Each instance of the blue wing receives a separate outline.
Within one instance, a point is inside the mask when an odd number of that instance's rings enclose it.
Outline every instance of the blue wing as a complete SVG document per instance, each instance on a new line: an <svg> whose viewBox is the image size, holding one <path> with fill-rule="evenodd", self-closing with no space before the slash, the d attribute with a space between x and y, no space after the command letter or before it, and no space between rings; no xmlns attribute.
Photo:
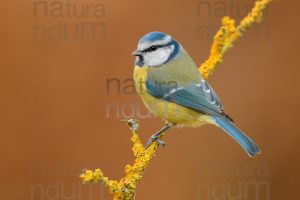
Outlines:
<svg viewBox="0 0 300 200"><path fill-rule="evenodd" d="M153 96L171 102L199 111L199 112L213 116L225 117L231 120L231 119L224 111L219 99L214 91L208 83L204 79L197 83L191 84L187 86L179 86L175 84L169 84L165 83L161 84L154 81L155 80L148 79L146 83L147 91Z"/></svg>
<svg viewBox="0 0 300 200"><path fill-rule="evenodd" d="M225 113L218 97L214 91L208 83L204 80L202 80L198 83L194 83L187 86L178 86L175 82L171 84L164 83L160 84L150 79L146 83L147 91L153 96L157 98L176 103L176 104L190 108L202 113L210 115L215 121L217 126L221 128L237 141L241 146L248 154L248 155L253 156L260 153L260 149L251 138L250 138L240 130L232 123L232 119Z"/></svg>

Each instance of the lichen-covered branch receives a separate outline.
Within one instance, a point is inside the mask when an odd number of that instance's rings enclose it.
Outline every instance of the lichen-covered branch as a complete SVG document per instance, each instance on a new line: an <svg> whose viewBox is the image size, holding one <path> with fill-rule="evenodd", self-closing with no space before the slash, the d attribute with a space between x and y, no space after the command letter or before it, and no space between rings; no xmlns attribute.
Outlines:
<svg viewBox="0 0 300 200"><path fill-rule="evenodd" d="M230 18L231 17L225 16L222 20L222 24L220 28L214 37L213 43L211 47L210 54L209 58L199 67L200 73L207 79L214 71L217 65L218 64L222 63L224 54L232 48L235 41L243 35L254 23L258 23L262 21L263 12L268 4L272 2L272 0L256 0L255 5L245 18L243 18L238 26L235 25L235 20Z"/></svg>
<svg viewBox="0 0 300 200"><path fill-rule="evenodd" d="M112 180L104 176L103 172L99 169L92 170L84 169L80 177L84 183L101 183L108 187L110 191L113 195L115 200L131 200L135 199L135 191L137 182L142 178L143 173L148 166L151 159L155 153L159 146L157 142L155 142L147 149L145 149L139 137L138 132L139 125L136 120L133 119L123 120L130 126L132 133L131 141L134 143L132 149L135 157L135 161L133 165L125 165L125 177L118 181ZM273 0L257 0L254 7L248 15L242 20L238 26L235 26L235 20L225 16L222 20L222 24L215 36L211 48L209 57L199 68L201 74L207 79L213 72L218 64L222 62L224 54L230 49L231 49L235 41L242 36L244 32L248 30L254 22L261 22L263 13L267 5Z"/></svg>
<svg viewBox="0 0 300 200"><path fill-rule="evenodd" d="M96 183L100 182L109 188L111 193L113 194L115 200L130 200L134 199L135 195L135 190L137 182L142 178L143 173L149 164L150 161L159 146L157 142L154 142L149 148L145 149L139 137L138 132L139 125L135 119L131 119L127 120L122 120L129 125L132 133L131 141L133 142L132 150L135 157L135 161L133 165L125 165L125 177L118 181L110 180L104 176L102 171L99 169L95 169L94 171L90 170L84 170L80 177L84 183Z"/></svg>

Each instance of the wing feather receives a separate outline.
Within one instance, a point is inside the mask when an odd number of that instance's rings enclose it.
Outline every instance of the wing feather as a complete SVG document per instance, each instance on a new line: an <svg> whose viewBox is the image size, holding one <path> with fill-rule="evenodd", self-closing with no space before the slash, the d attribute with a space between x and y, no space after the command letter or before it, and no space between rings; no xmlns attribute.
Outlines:
<svg viewBox="0 0 300 200"><path fill-rule="evenodd" d="M199 112L213 116L221 116L226 118L231 119L224 111L220 101L218 97L212 88L208 83L208 82L203 79L198 83L182 87L180 86L173 87L166 84L161 85L151 80L147 80L146 86L149 93L157 98L163 99L170 102L176 103L183 106L199 111Z"/></svg>

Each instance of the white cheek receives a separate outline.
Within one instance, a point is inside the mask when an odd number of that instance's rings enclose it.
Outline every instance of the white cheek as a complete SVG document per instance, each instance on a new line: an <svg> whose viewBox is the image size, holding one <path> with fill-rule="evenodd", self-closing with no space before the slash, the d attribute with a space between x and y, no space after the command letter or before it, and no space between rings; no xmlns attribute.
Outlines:
<svg viewBox="0 0 300 200"><path fill-rule="evenodd" d="M167 61L174 49L174 46L170 46L172 47L166 48L157 49L156 51L147 53L148 54L144 55L144 64L148 66L157 66L161 65Z"/></svg>

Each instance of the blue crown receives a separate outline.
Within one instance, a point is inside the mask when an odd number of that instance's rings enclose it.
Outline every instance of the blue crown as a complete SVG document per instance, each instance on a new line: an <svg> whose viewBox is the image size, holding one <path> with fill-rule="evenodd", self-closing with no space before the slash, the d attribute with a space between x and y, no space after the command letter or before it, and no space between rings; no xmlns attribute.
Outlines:
<svg viewBox="0 0 300 200"><path fill-rule="evenodd" d="M139 41L139 43L148 42L153 42L159 40L161 40L167 36L169 35L166 34L161 32L157 32L157 31L155 32L151 32L143 36Z"/></svg>

